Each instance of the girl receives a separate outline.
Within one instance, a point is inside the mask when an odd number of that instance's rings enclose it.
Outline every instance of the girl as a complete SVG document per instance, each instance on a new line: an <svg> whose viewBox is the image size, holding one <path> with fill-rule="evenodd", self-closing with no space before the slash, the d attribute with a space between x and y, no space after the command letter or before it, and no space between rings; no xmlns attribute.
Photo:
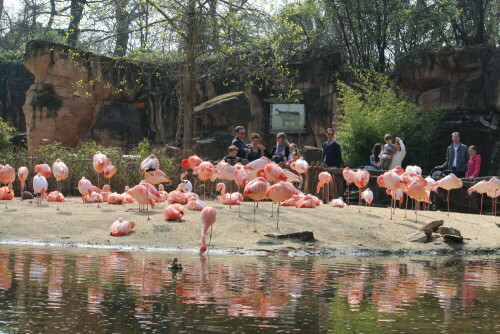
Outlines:
<svg viewBox="0 0 500 334"><path fill-rule="evenodd" d="M471 145L468 150L470 157L468 163L468 169L466 175L467 178L472 177L478 177L480 171L481 161L481 156L477 154L477 148L475 145Z"/></svg>

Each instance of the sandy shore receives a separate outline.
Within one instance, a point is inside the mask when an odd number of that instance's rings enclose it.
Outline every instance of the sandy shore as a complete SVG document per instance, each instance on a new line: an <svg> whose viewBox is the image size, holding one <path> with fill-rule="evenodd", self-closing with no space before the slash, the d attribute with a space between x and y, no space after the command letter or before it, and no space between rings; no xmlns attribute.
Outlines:
<svg viewBox="0 0 500 334"><path fill-rule="evenodd" d="M352 254L391 253L395 254L469 252L500 252L500 217L454 213L438 212L418 211L418 224L413 211L408 211L406 219L404 210L397 209L392 221L389 208L375 208L361 207L360 214L356 205L341 209L323 205L314 209L298 209L294 207L282 207L280 211L280 231L276 232L276 213L270 218L271 202L262 203L257 212L257 233L253 233L253 202L245 202L241 207L241 219L238 215L238 207L223 206L216 202L206 201L217 209L217 221L214 225L210 251L218 253L255 253L322 254L329 255ZM147 214L129 211L138 207L134 204L120 205L101 204L101 209L95 204L82 204L79 198L68 198L66 203L60 203L60 211L56 211L56 203L44 203L38 207L31 201L21 201L17 198L12 201L0 201L0 243L37 243L71 246L108 247L139 249L173 250L197 252L200 245L200 212L187 211L182 222L165 221L163 217L164 204L160 203L150 215L151 220L147 221ZM444 225L460 230L465 239L463 244L448 244L439 237L428 243L409 242L407 236L431 221L443 219ZM136 228L128 236L114 237L109 235L109 226L120 216L136 222ZM317 242L305 242L295 239L276 239L265 236L271 233L287 233L312 231Z"/></svg>

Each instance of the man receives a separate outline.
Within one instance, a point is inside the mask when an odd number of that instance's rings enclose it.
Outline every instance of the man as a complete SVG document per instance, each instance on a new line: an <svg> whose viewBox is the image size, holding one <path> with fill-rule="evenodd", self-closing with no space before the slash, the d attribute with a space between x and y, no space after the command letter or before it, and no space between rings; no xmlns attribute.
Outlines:
<svg viewBox="0 0 500 334"><path fill-rule="evenodd" d="M246 144L244 140L246 133L245 128L242 126L236 126L234 131L235 135L235 136L231 144L232 145L236 146L238 149L237 157L241 159L246 159L247 155L250 150L248 149Z"/></svg>
<svg viewBox="0 0 500 334"><path fill-rule="evenodd" d="M334 130L331 128L327 128L326 133L327 141L324 142L322 146L323 146L322 162L326 164L327 166L331 167L340 168L342 161L341 152L341 148L339 144L335 141L334 134Z"/></svg>
<svg viewBox="0 0 500 334"><path fill-rule="evenodd" d="M460 136L458 132L452 132L452 143L447 149L446 156L446 160L444 164L440 166L436 166L435 169L442 170L450 170L458 177L464 177L468 167L468 162L469 158L468 147L465 145L460 143Z"/></svg>

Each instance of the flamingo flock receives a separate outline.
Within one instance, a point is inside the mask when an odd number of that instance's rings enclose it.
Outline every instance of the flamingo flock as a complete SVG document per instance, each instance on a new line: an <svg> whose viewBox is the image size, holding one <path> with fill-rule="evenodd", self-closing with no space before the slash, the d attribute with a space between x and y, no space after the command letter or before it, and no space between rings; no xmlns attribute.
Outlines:
<svg viewBox="0 0 500 334"><path fill-rule="evenodd" d="M148 212L149 221L149 206L153 211L158 204L164 202L163 216L165 220L181 221L188 211L201 211L202 228L200 253L204 253L209 247L206 243L206 233L216 220L216 209L207 205L193 190L197 189L196 183L219 180L215 188L220 194L216 199L221 205L236 206L240 208L246 198L253 200L253 231L257 233L256 222L256 213L260 203L266 199L277 203L276 229L280 230L279 220L281 207L290 206L307 209L313 209L321 205L320 199L313 194L305 194L300 190L303 178L301 174L307 173L309 166L305 160L299 159L290 164L291 171L284 168L264 157L253 161L245 165L239 164L231 165L223 161L214 164L195 155L183 160L180 165L189 171L181 175L181 181L172 192L166 192L163 183L173 184L171 180L160 168L160 163L156 155L150 155L140 163L139 170L143 178L137 185L126 187L123 193L113 192L108 184L99 189L99 176L102 172L104 177L109 179L118 172L106 155L98 151L93 157L93 167L97 174L98 185L94 186L84 175L77 184L83 203L106 203L115 205L138 202L139 207L138 212ZM419 203L431 204L430 193L440 188L447 190L448 216L450 191L464 186L462 180L451 174L437 181L429 177L423 179L419 166L408 166L405 171L399 166L379 176L377 180L378 187L384 188L391 197L391 219L398 200L401 208L404 194L415 201L415 220ZM60 203L65 201L60 182L69 176L69 168L58 158L51 167L47 164L36 165L34 169L33 190L36 197L36 204L40 205L43 199L52 202ZM329 203L333 207L343 208L349 205L349 187L352 183L359 189L358 212L361 212L361 199L368 205L372 204L374 197L373 191L367 188L370 178L369 172L365 170L352 170L347 167L341 173L348 186L347 205L342 198L334 199ZM481 181L468 189L469 193L476 192L481 194L481 214L484 193L493 199L493 214L496 215L496 199L500 194L500 180L494 177L487 181ZM0 199L9 200L14 199L13 184L16 175L14 168L7 164L0 166ZM135 223L121 218L110 227L111 236L127 235L135 227ZM323 188L323 197L329 198L329 183L333 182L332 174L322 171L318 176L317 195ZM28 167L19 167L17 174L23 192L29 173ZM48 179L53 175L57 185L54 191L48 192ZM186 177L189 172L196 178L194 187ZM237 192L232 190L233 181L237 187Z"/></svg>

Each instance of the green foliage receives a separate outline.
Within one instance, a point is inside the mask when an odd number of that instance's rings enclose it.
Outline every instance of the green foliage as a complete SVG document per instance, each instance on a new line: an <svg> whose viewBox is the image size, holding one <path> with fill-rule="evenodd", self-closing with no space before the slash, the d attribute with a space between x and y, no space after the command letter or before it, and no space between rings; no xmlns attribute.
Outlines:
<svg viewBox="0 0 500 334"><path fill-rule="evenodd" d="M410 102L403 92L394 88L389 78L382 74L365 70L353 70L357 81L351 85L338 81L341 96L339 100L343 112L340 119L337 137L342 148L345 165L356 167L369 164L369 158L374 143L384 143L383 138L385 134L390 134L394 137L406 138L407 153L403 165L416 164L426 169L436 164L428 160L441 116L439 111L421 113L415 104Z"/></svg>
<svg viewBox="0 0 500 334"><path fill-rule="evenodd" d="M0 153L5 152L11 149L12 145L10 141L11 137L11 133L15 131L15 128L14 128L10 126L0 117Z"/></svg>

